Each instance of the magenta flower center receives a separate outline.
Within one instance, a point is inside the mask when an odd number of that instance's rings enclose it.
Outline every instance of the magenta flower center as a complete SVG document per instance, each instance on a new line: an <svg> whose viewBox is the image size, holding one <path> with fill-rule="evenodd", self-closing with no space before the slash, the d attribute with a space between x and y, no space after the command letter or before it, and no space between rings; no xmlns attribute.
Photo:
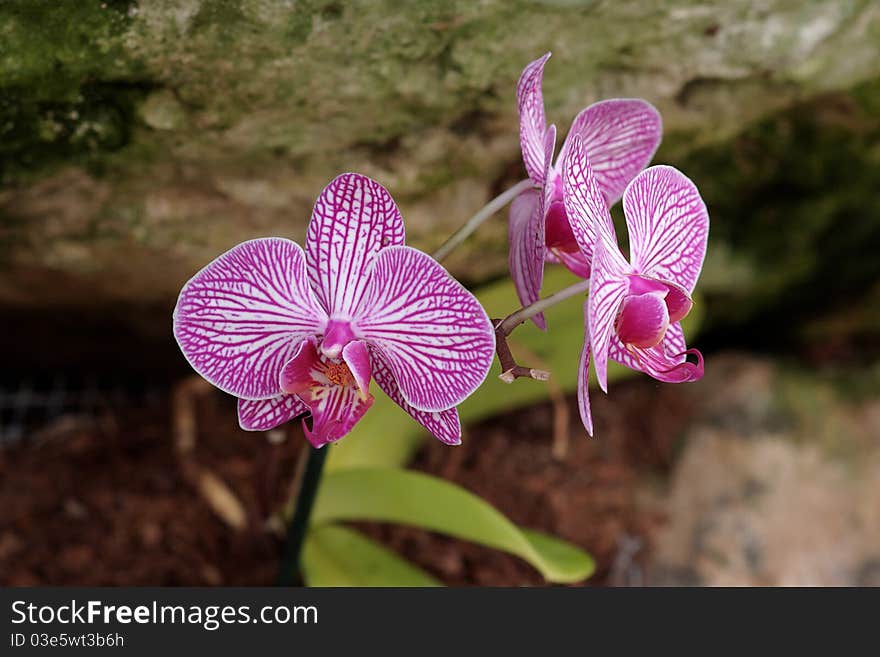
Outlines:
<svg viewBox="0 0 880 657"><path fill-rule="evenodd" d="M626 345L643 349L654 347L662 341L670 324L680 321L688 314L693 304L688 293L674 284L638 275L629 275L629 290L620 305L615 324L615 331L622 342Z"/></svg>

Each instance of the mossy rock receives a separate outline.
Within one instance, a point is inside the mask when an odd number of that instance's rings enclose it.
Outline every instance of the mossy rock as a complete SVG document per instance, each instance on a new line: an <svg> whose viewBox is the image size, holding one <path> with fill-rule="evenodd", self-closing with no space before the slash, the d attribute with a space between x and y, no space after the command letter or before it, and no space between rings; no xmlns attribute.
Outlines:
<svg viewBox="0 0 880 657"><path fill-rule="evenodd" d="M552 49L544 83L548 116L564 133L577 110L599 98L643 96L662 110L667 137L658 159L681 166L704 189L713 219L713 239L707 284L737 308L708 300L720 327L749 326L781 296L827 271L822 256L808 263L783 254L817 247L838 253L875 238L864 223L843 220L877 179L877 142L869 102L877 109L880 72L880 19L874 2L727 2L611 3L564 1L417 2L309 0L295 3L215 0L83 1L9 0L0 7L0 315L20 318L21 333L75 316L79 326L101 326L111 316L118 333L168 342L168 314L181 283L211 258L241 240L272 233L302 239L313 201L325 183L342 170L357 170L382 180L402 205L411 244L429 249L495 193L525 175L519 160L514 86L523 64ZM451 270L474 285L505 275L507 227L500 216L448 262ZM804 116L789 108L828 108L836 103L858 108L853 121ZM799 185L810 201L772 192L771 184ZM794 217L804 224L787 242L781 237ZM846 175L849 161L860 162L861 184ZM823 176L823 162L834 162L834 190ZM852 275L858 288L870 273L866 264ZM55 324L50 333L67 337L79 331ZM772 276L758 286L754 274L770 266ZM863 222L877 215L876 206L862 205ZM794 169L815 163L797 179Z"/></svg>

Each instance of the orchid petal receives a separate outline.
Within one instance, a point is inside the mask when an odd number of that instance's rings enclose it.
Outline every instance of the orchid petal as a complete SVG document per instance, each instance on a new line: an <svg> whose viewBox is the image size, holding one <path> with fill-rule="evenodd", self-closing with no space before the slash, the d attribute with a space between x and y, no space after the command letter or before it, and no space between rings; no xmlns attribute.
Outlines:
<svg viewBox="0 0 880 657"><path fill-rule="evenodd" d="M278 375L303 337L321 331L326 317L316 302L308 282L302 249L296 243L280 238L263 238L242 243L223 254L201 270L183 286L174 312L173 331L182 352L196 371L221 390L244 399L269 399L279 394Z"/></svg>
<svg viewBox="0 0 880 657"><path fill-rule="evenodd" d="M706 207L694 183L674 168L667 166L653 166L639 174L626 189L623 204L629 231L631 256L630 260L635 271L643 275L674 283L691 293L699 276L705 255L709 225Z"/></svg>
<svg viewBox="0 0 880 657"><path fill-rule="evenodd" d="M609 349L609 358L614 361L628 368L638 372L643 372L642 366L636 357L631 353L617 336L613 335L610 342Z"/></svg>
<svg viewBox="0 0 880 657"><path fill-rule="evenodd" d="M318 354L315 338L301 341L298 349L284 366L279 374L278 386L282 392L289 394L298 394L314 385L316 380L321 374L324 369Z"/></svg>
<svg viewBox="0 0 880 657"><path fill-rule="evenodd" d="M238 399L238 417L241 428L248 431L268 431L286 422L308 413L310 408L295 395L283 394L273 398L262 400L254 400Z"/></svg>
<svg viewBox="0 0 880 657"><path fill-rule="evenodd" d="M647 373L638 359L623 343L615 334L612 338L609 350L609 357L613 360L635 371ZM673 353L680 354L686 351L686 343L682 328L680 323L670 323L662 342L663 348L667 353ZM685 360L683 355L678 362Z"/></svg>
<svg viewBox="0 0 880 657"><path fill-rule="evenodd" d="M560 153L560 161L564 161L571 143L576 137L582 140L598 181L599 187L609 206L613 205L621 196L628 183L650 162L659 145L662 134L662 122L659 112L649 103L640 99L612 99L598 102L581 111L575 119Z"/></svg>
<svg viewBox="0 0 880 657"><path fill-rule="evenodd" d="M546 127L542 89L543 67L550 56L550 52L527 65L520 76L517 86L517 95L520 126L520 141L524 164L530 178L538 185L543 184L546 178L546 164L544 142Z"/></svg>
<svg viewBox="0 0 880 657"><path fill-rule="evenodd" d="M306 258L310 281L318 299L332 319L350 320L362 298L367 285L366 272L378 252L384 247L404 244L404 224L397 205L384 187L368 177L348 172L339 176L329 183L316 201L308 230L306 242Z"/></svg>
<svg viewBox="0 0 880 657"><path fill-rule="evenodd" d="M564 266L575 275L583 279L589 279L591 271L590 265L585 255L580 251L572 253L564 251L548 251L548 257L544 257L546 262L556 262Z"/></svg>
<svg viewBox="0 0 880 657"><path fill-rule="evenodd" d="M588 434L593 437L593 424L589 396L589 371L590 363L591 343L588 318L589 312L588 308L589 302L584 303L584 317L585 337L579 361L577 390L579 411L581 419Z"/></svg>
<svg viewBox="0 0 880 657"><path fill-rule="evenodd" d="M676 322L669 325L662 343L651 349L643 350L632 348L628 349L619 339L613 337L610 349L610 358L633 370L642 372L664 382L680 383L694 381L702 378L704 370L704 361L701 353L694 349L688 351L681 324ZM690 353L697 358L697 363L687 362L687 357Z"/></svg>
<svg viewBox="0 0 880 657"><path fill-rule="evenodd" d="M373 378L387 396L443 443L451 445L461 444L461 427L457 410L453 408L442 411L420 411L414 408L406 402L394 377L389 366L385 363L380 353L375 348L372 352Z"/></svg>
<svg viewBox="0 0 880 657"><path fill-rule="evenodd" d="M509 242L509 265L512 278L521 304L525 306L538 300L543 276L543 266L536 262L534 244L538 236L532 233L529 227L538 223L540 219L535 216L543 213L541 190L530 189L523 192L515 198L510 207ZM532 318L535 324L543 330L547 327L542 312Z"/></svg>
<svg viewBox="0 0 880 657"><path fill-rule="evenodd" d="M352 341L347 344L343 350L343 359L351 372L358 387L362 395L365 397L369 395L369 388L371 377L371 361L368 349L365 343L361 341Z"/></svg>
<svg viewBox="0 0 880 657"><path fill-rule="evenodd" d="M693 306L693 300L686 290L680 286L673 283L663 282L667 289L665 300L669 313L670 323L678 322L688 315Z"/></svg>
<svg viewBox="0 0 880 657"><path fill-rule="evenodd" d="M523 291L527 293L520 298L524 306L538 300L543 281L545 256L547 251L546 244L546 212L552 193L552 185L545 185L543 193L539 193L539 207L530 215L525 234L519 238L523 240L518 246L522 251L522 259L526 261L529 278L527 287ZM545 133L546 172L549 177L549 174L555 142L556 131L555 126L551 125ZM542 312L532 318L535 324L543 330L547 326Z"/></svg>
<svg viewBox="0 0 880 657"><path fill-rule="evenodd" d="M593 258L588 305L588 325L591 338L591 345L597 377L601 389L607 393L607 364L611 340L614 335L614 326L619 308L628 288L625 272L626 265L615 245L612 251L602 240L596 243L596 249Z"/></svg>
<svg viewBox="0 0 880 657"><path fill-rule="evenodd" d="M428 255L409 247L400 246L383 249L376 257L362 307L358 311L356 330L359 336L382 352L407 403L421 411L439 411L449 409L467 398L486 378L494 356L495 336L492 324L479 302Z"/></svg>
<svg viewBox="0 0 880 657"><path fill-rule="evenodd" d="M696 348L672 354L667 352L662 344L650 349L632 348L635 356L639 360L643 371L658 380L670 383L681 383L697 381L704 376L704 360L702 355ZM688 354L696 357L697 362L693 363L685 359Z"/></svg>
<svg viewBox="0 0 880 657"><path fill-rule="evenodd" d="M306 437L314 447L319 448L328 443L337 441L347 435L375 401L371 395L364 397L356 386L336 385L318 385L299 394L300 398L308 405L311 415L311 428L305 419L302 426Z"/></svg>
<svg viewBox="0 0 880 657"><path fill-rule="evenodd" d="M615 326L615 331L622 342L627 345L642 348L654 347L662 341L669 324L669 313L663 296L654 293L625 296L620 308Z"/></svg>
<svg viewBox="0 0 880 657"><path fill-rule="evenodd" d="M566 157L563 161L563 198L571 229L587 262L591 262L597 239L601 237L611 251L618 251L613 222L605 199L599 185L599 180L593 171L591 162L587 155L586 148L580 137L575 136L570 142Z"/></svg>

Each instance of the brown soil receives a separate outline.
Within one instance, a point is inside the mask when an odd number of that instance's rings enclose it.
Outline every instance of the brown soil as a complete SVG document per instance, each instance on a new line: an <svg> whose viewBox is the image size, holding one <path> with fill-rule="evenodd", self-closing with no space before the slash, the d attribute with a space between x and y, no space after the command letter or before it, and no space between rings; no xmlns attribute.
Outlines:
<svg viewBox="0 0 880 657"><path fill-rule="evenodd" d="M212 392L196 403L198 443L193 460L217 473L235 493L246 512L247 526L238 532L220 519L195 489L174 451L170 399L92 417L65 416L31 434L23 443L0 451L0 585L270 585L276 572L281 543L266 521L279 507L292 484L302 435L297 427L289 428L287 441L275 446L263 436L238 430L231 399ZM598 438L589 440L578 425L575 400L567 400L571 413L569 451L563 461L551 454L553 409L548 404L470 427L463 447L451 449L438 443L426 443L414 466L457 482L487 499L517 523L569 539L594 555L599 569L589 584L639 584L650 550L652 530L661 520L637 506L637 479L650 470L662 475L670 462L675 439L690 416L687 399L672 386L661 387L644 380L616 386L613 405L598 394L594 403ZM542 585L541 577L524 562L496 551L408 528L365 524L364 530L451 585Z"/></svg>

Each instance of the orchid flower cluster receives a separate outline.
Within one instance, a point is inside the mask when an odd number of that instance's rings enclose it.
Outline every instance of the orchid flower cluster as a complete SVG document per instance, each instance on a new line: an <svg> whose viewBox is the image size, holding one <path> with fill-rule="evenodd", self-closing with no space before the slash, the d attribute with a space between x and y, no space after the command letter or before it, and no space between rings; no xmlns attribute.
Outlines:
<svg viewBox="0 0 880 657"><path fill-rule="evenodd" d="M578 114L555 162L556 127L546 124L541 86L548 54L525 67L517 87L521 147L528 180L501 197L510 198L510 270L523 308L494 324L474 296L464 288L431 256L404 244L404 223L396 203L381 184L362 175L347 172L329 183L316 200L304 247L277 236L246 241L215 259L183 286L174 314L174 334L183 353L195 370L218 388L237 397L240 425L247 430L265 431L302 416L305 435L315 448L344 438L372 404L371 381L441 442L459 444L462 432L456 407L484 382L497 350L507 380L512 380L506 336L526 319L545 329L544 309L561 299L590 291L584 305L584 344L580 356L578 394L581 416L588 433L594 433L588 393L591 360L600 386L606 392L609 359L665 382L695 381L704 375L701 353L687 349L680 322L693 307L692 294L703 263L708 232L708 212L693 182L670 166L647 167L661 140L660 114L643 100L608 100L591 105ZM564 265L583 281L544 299L540 298L545 263ZM620 252L609 209L621 197L629 236L630 260Z"/></svg>

